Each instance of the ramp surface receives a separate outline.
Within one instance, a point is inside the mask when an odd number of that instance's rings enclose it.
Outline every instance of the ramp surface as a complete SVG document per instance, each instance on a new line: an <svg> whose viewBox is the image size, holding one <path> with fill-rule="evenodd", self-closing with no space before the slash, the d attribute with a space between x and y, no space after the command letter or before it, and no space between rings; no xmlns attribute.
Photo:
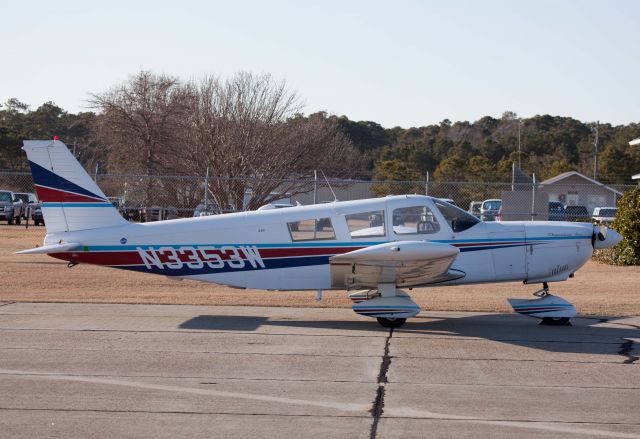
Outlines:
<svg viewBox="0 0 640 439"><path fill-rule="evenodd" d="M540 437L547 436L640 438L640 318L610 319L576 318L572 327L537 327L536 320L512 314L447 313L427 311L392 333L346 309L313 309L199 306L7 303L0 307L0 428L3 437L148 437L253 437L392 438L433 437Z"/></svg>

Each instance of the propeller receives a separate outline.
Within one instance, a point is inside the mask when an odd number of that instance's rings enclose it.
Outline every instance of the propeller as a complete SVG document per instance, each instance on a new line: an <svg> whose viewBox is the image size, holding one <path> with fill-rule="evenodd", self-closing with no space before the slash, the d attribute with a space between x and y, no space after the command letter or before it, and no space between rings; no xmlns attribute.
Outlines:
<svg viewBox="0 0 640 439"><path fill-rule="evenodd" d="M598 226L594 225L593 227L592 240L592 245L595 249L595 244L596 240L601 241L601 242L606 240L608 229L606 226L600 225Z"/></svg>

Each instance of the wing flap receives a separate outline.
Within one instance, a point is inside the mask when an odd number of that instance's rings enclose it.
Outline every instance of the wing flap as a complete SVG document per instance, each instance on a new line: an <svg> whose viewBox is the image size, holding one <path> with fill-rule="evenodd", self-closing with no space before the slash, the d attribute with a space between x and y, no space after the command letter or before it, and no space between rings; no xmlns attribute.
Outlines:
<svg viewBox="0 0 640 439"><path fill-rule="evenodd" d="M459 253L459 249L448 244L420 241L405 241L380 244L351 252L334 256L330 260L332 279L332 286L336 288L374 288L381 283L392 283L399 287L408 287L443 282L463 277L464 273L457 270L450 270L452 264Z"/></svg>

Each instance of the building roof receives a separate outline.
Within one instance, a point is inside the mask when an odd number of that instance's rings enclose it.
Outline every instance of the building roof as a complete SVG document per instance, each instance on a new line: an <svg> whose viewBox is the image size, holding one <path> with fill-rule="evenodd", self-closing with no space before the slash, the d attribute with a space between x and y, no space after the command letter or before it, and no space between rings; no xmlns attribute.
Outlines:
<svg viewBox="0 0 640 439"><path fill-rule="evenodd" d="M622 196L622 193L616 190L582 174L576 171L569 171L548 179L539 183L542 185L549 185L558 183L567 178L574 176L576 176L583 179L587 182L601 187ZM640 179L640 174L638 174L638 175Z"/></svg>
<svg viewBox="0 0 640 439"><path fill-rule="evenodd" d="M629 143L630 146L640 145L640 138L636 138L638 139L631 140Z"/></svg>
<svg viewBox="0 0 640 439"><path fill-rule="evenodd" d="M632 180L636 180L640 179L640 173L636 174L631 177Z"/></svg>

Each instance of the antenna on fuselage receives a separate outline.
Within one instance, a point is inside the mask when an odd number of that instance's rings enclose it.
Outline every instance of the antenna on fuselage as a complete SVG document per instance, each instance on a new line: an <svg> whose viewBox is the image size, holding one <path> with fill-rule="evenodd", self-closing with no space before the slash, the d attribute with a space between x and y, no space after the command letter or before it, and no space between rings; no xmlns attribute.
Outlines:
<svg viewBox="0 0 640 439"><path fill-rule="evenodd" d="M338 201L337 197L334 191L325 174L323 170L321 170L321 172L328 186L331 191L333 196L334 196L334 200L332 201L336 202Z"/></svg>

